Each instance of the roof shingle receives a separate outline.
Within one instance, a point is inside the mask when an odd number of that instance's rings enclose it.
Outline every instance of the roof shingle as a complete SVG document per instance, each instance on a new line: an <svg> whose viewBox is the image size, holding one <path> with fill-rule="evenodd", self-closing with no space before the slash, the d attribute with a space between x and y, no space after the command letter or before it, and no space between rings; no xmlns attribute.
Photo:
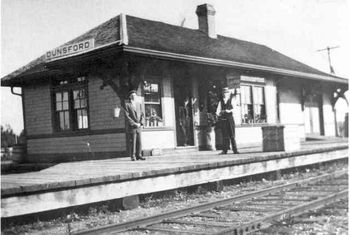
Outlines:
<svg viewBox="0 0 350 235"><path fill-rule="evenodd" d="M194 56L240 62L256 65L260 65L319 75L323 76L336 77L318 70L295 60L263 45L219 35L216 40L209 37L201 31L177 26L155 21L147 20L127 15L126 20L129 42L128 46ZM80 36L64 44L65 45L79 42L87 39L94 38L96 48L120 40L120 17L117 16L94 28ZM6 85L10 84L17 77L22 77L35 72L39 73L45 70L45 56L42 56L1 79L2 83Z"/></svg>

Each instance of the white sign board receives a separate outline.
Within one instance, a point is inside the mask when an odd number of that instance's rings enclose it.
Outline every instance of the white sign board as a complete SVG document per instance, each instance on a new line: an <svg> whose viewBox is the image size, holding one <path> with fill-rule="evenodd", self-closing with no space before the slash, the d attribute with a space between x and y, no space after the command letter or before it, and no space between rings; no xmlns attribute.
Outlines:
<svg viewBox="0 0 350 235"><path fill-rule="evenodd" d="M243 76L241 76L241 81L250 82L261 83L265 83L265 78L259 77Z"/></svg>
<svg viewBox="0 0 350 235"><path fill-rule="evenodd" d="M89 39L83 41L59 47L52 50L46 52L46 58L47 60L51 60L57 58L66 56L77 53L89 50L93 48L94 48L94 39Z"/></svg>

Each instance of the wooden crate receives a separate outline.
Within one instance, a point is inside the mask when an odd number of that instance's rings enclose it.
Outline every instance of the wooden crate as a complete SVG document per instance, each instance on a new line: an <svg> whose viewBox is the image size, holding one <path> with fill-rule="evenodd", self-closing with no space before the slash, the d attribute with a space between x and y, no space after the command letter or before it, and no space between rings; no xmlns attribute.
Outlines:
<svg viewBox="0 0 350 235"><path fill-rule="evenodd" d="M262 129L263 146L263 150L264 152L277 151L284 151L284 141L283 134L284 126L282 125L277 125L273 126L263 126Z"/></svg>
<svg viewBox="0 0 350 235"><path fill-rule="evenodd" d="M298 126L296 125L275 125L271 126L263 126L262 128L263 142L263 152L280 151L291 151L295 150L300 149L300 140L298 132Z"/></svg>

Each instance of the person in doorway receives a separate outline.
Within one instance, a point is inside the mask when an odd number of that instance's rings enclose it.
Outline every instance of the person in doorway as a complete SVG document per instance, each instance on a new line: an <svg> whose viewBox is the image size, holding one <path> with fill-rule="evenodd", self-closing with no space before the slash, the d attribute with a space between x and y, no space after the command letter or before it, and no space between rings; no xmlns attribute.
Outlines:
<svg viewBox="0 0 350 235"><path fill-rule="evenodd" d="M131 90L128 94L129 100L130 101L126 103L125 108L125 114L128 125L129 140L130 146L129 153L132 161L139 160L145 160L145 159L142 155L141 131L141 129L142 125L143 127L143 123L144 115L142 109L141 104L137 102L137 95L135 90Z"/></svg>
<svg viewBox="0 0 350 235"><path fill-rule="evenodd" d="M237 154L239 153L237 149L235 137L235 124L233 115L235 104L236 106L236 93L233 95L228 88L223 88L222 91L222 96L219 101L216 112L216 114L219 118L219 124L221 128L222 132L223 140L223 150L221 154L227 154L228 149L230 149L230 142L231 142L233 153Z"/></svg>
<svg viewBox="0 0 350 235"><path fill-rule="evenodd" d="M180 129L182 133L184 142L183 141L183 146L187 146L189 144L190 126L190 122L191 118L190 117L191 113L191 109L188 96L186 96L183 101L182 107L181 105L179 108L179 121Z"/></svg>

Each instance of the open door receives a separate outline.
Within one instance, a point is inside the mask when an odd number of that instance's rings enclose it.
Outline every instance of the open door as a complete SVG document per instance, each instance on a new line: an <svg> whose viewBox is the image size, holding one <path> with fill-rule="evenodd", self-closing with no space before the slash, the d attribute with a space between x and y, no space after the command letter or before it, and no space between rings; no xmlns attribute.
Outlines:
<svg viewBox="0 0 350 235"><path fill-rule="evenodd" d="M194 146L194 137L193 122L192 101L190 85L188 83L188 79L186 82L184 78L180 78L174 79L174 88L175 108L176 126L176 130L177 146Z"/></svg>
<svg viewBox="0 0 350 235"><path fill-rule="evenodd" d="M319 95L309 95L306 100L305 105L304 115L305 119L305 130L306 134L313 135L322 135L323 133L323 119L321 115L322 115L322 106L321 102L320 97Z"/></svg>

